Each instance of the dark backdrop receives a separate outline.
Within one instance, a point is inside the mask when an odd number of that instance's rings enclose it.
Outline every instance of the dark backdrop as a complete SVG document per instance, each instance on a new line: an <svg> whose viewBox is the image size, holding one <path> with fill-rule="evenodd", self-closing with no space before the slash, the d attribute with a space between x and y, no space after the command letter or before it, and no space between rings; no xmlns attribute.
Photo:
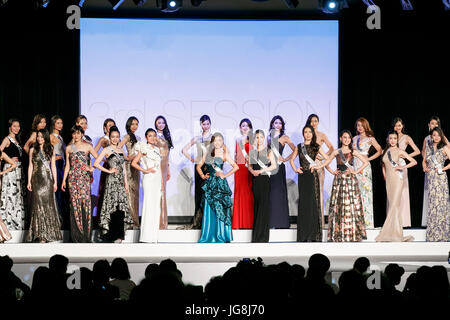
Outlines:
<svg viewBox="0 0 450 320"><path fill-rule="evenodd" d="M0 52L0 128L1 140L8 132L7 123L8 119L14 117L20 119L22 130L21 139L23 144L28 139L34 114L41 113L46 115L48 125L52 116L58 114L64 119L63 137L67 140L69 131L79 111L79 30L67 30L65 20L67 16L64 6L53 6L53 8L35 8L33 1L22 0L20 1L9 1L5 7L0 9L0 37L1 41Z"/></svg>
<svg viewBox="0 0 450 320"><path fill-rule="evenodd" d="M420 149L427 134L427 124L431 116L438 115L441 119L444 131L450 130L449 103L450 83L449 79L450 69L448 50L450 46L450 15L434 2L436 6L426 7L416 7L414 12L404 12L392 4L400 1L389 1L390 6L381 6L381 30L370 30L366 28L367 15L363 6L352 6L340 20L340 115L339 128L354 131L355 120L362 116L369 120L378 142L384 149L386 136L392 121L397 116L402 118L406 125L406 130ZM418 165L409 170L409 179L412 225L418 228L421 224L423 197L424 175L421 164L422 156L417 156ZM375 226L382 226L386 213L386 195L385 186L379 159L372 161L374 196L374 204Z"/></svg>
<svg viewBox="0 0 450 320"><path fill-rule="evenodd" d="M354 121L362 115L369 120L379 143L384 147L386 134L394 117L399 116L405 121L408 133L421 149L430 116L437 115L442 119L444 131L450 127L448 100L450 89L449 73L450 67L448 52L450 26L449 11L445 12L440 0L429 0L425 8L416 3L414 12L401 12L398 1L382 1L381 6L381 30L367 30L366 25L367 14L361 0L340 14L340 62L339 129L354 129ZM21 120L23 131L22 143L28 138L33 116L37 113L44 113L48 118L58 113L64 120L64 138L69 139L68 132L79 112L79 31L67 29L65 8L68 1L62 0L46 9L36 9L32 0L10 1L0 11L0 37L1 41L0 58L0 132L2 138L7 134L7 119L17 117ZM409 170L412 222L414 227L420 226L423 195L423 174L418 156L419 165ZM378 159L373 161L375 224L381 226L385 217L385 188ZM292 13L287 16L268 15L267 18L296 18ZM315 16L307 15L308 19L331 18L320 15ZM226 18L226 12L217 13L217 18ZM235 18L252 18L247 16L235 16Z"/></svg>

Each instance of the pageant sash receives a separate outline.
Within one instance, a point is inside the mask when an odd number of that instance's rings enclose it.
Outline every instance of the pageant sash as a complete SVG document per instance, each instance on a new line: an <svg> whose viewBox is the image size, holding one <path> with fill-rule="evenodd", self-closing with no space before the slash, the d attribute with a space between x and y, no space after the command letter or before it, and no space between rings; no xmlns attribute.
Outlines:
<svg viewBox="0 0 450 320"><path fill-rule="evenodd" d="M245 149L245 144L242 143L242 138L240 142L239 140L239 146L245 159L247 159L249 156ZM245 162L245 166L248 167L248 164L246 160Z"/></svg>
<svg viewBox="0 0 450 320"><path fill-rule="evenodd" d="M93 145L92 142L92 140L89 136L83 135L82 139L83 141L92 145Z"/></svg>
<svg viewBox="0 0 450 320"><path fill-rule="evenodd" d="M212 166L216 172L222 172L224 171L220 168L219 168L213 161Z"/></svg>
<svg viewBox="0 0 450 320"><path fill-rule="evenodd" d="M89 164L87 158L76 148L75 144L72 144L72 148L75 154L75 156L76 158L87 166L89 167Z"/></svg>
<svg viewBox="0 0 450 320"><path fill-rule="evenodd" d="M317 164L307 153L306 148L304 144L301 144L301 146L302 152L305 157L309 163L311 168L312 167L317 166Z"/></svg>
<svg viewBox="0 0 450 320"><path fill-rule="evenodd" d="M41 160L46 168L50 173L51 176L52 173L50 165L50 162L46 158L43 153L42 150L39 150L39 153L38 153Z"/></svg>
<svg viewBox="0 0 450 320"><path fill-rule="evenodd" d="M440 175L444 173L443 170L442 164L439 163L436 157L436 152L435 152L432 140L431 139L428 141L429 149L430 147L431 157L431 161L433 162L435 170L436 169L438 169L438 174Z"/></svg>
<svg viewBox="0 0 450 320"><path fill-rule="evenodd" d="M263 169L267 169L267 165L266 165L259 159L257 159L257 162L259 166ZM271 173L272 172L265 170L267 171L263 171L270 177Z"/></svg>
<svg viewBox="0 0 450 320"><path fill-rule="evenodd" d="M263 169L267 169L268 167L267 165L263 163L261 159L259 159L259 153L257 149L256 152L256 158L252 157L252 159L256 160L256 163ZM269 171L265 171L266 175L268 175L270 178L271 172ZM266 150L267 152L267 149Z"/></svg>
<svg viewBox="0 0 450 320"><path fill-rule="evenodd" d="M351 165L349 163L345 157L345 156L342 150L340 149L338 149L339 154L341 159L345 166L349 169L353 169L355 168Z"/></svg>
<svg viewBox="0 0 450 320"><path fill-rule="evenodd" d="M358 151L362 152L362 149L360 147L360 135L358 135L357 140L356 146L357 146Z"/></svg>
<svg viewBox="0 0 450 320"><path fill-rule="evenodd" d="M393 160L392 155L389 149L387 152L388 158L388 159L391 163L394 168L398 166L399 166L399 164ZM400 179L403 179L403 171L397 171L398 176L399 174Z"/></svg>
<svg viewBox="0 0 450 320"><path fill-rule="evenodd" d="M434 150L434 147L432 147L431 150L432 150L431 161L433 162L435 170L436 169L438 169L438 174L441 175L444 173L443 170L442 164L438 162L437 157L436 159L436 154Z"/></svg>
<svg viewBox="0 0 450 320"><path fill-rule="evenodd" d="M279 144L279 141L277 140L276 148L271 142L271 149L274 154L274 155L277 160L278 165L282 164L282 161L278 159L280 159L282 157L280 153L279 152L278 148Z"/></svg>
<svg viewBox="0 0 450 320"><path fill-rule="evenodd" d="M202 134L201 137L197 138L197 145L202 151L202 156L208 153L207 146L206 148L205 143L210 141L211 137L211 135L208 135L206 139L205 139Z"/></svg>
<svg viewBox="0 0 450 320"><path fill-rule="evenodd" d="M430 135L429 137L428 135L427 140L428 147L430 148L430 149L432 153L433 155L434 153L434 151L433 142Z"/></svg>
<svg viewBox="0 0 450 320"><path fill-rule="evenodd" d="M431 159L433 163L435 168L438 169L438 174L441 175L444 173L443 170L442 164L437 161L436 154L433 154L431 157Z"/></svg>
<svg viewBox="0 0 450 320"><path fill-rule="evenodd" d="M23 151L22 152L22 147L13 139L8 135L8 139L16 146L19 152L20 157L22 157Z"/></svg>

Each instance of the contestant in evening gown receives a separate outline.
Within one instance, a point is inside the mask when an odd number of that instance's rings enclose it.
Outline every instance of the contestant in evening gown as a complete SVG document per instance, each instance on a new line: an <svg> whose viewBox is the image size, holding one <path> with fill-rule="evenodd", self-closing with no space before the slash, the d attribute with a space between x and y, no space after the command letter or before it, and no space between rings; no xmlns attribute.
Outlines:
<svg viewBox="0 0 450 320"><path fill-rule="evenodd" d="M403 226L401 208L401 203L404 180L403 176L403 172L395 169L397 167L403 168L400 164L400 156L408 158L410 162L409 167L416 163L414 159L412 158L405 152L396 147L391 147L383 154L382 161L385 174L388 207L386 219L380 232L376 239L377 242L396 242L411 241L415 238L411 236L403 236ZM394 132L389 134L390 140L394 137L397 139L397 134Z"/></svg>
<svg viewBox="0 0 450 320"><path fill-rule="evenodd" d="M169 163L169 159L170 147L168 142L163 135L158 135L157 145L160 149L161 153L161 172L163 184L162 187L161 206L160 229L167 229L168 225L167 205L166 192L168 178L170 177Z"/></svg>
<svg viewBox="0 0 450 320"><path fill-rule="evenodd" d="M253 212L254 200L252 190L252 175L249 173L247 161L242 150L248 155L250 151L250 146L248 142L236 141L236 163L238 164L239 168L235 175L234 188L234 200L233 204L232 227L234 229L251 229L253 226Z"/></svg>
<svg viewBox="0 0 450 320"><path fill-rule="evenodd" d="M50 158L42 151L32 147L30 156L32 163L30 166L31 174L29 186L31 189L31 217L30 228L27 237L27 242L49 242L62 240L60 217L57 208L54 188L57 183L54 179L53 170L56 175L56 169L54 159ZM38 136L42 133L38 131Z"/></svg>
<svg viewBox="0 0 450 320"><path fill-rule="evenodd" d="M426 158L426 162L428 169L428 204L427 219L426 240L434 242L450 242L450 204L448 178L446 172L450 167L450 165L444 166L446 161L450 156L450 147L442 143L437 143L428 147ZM439 141L445 139L440 129L432 129L432 136L436 136Z"/></svg>
<svg viewBox="0 0 450 320"><path fill-rule="evenodd" d="M139 201L140 179L140 172L131 166L131 161L126 161L125 166L126 164L126 170L127 178L129 189L129 193L128 193L130 208L130 213L134 223L134 227L139 227ZM129 141L125 144L128 156L135 156L136 154L135 145L137 144Z"/></svg>
<svg viewBox="0 0 450 320"><path fill-rule="evenodd" d="M282 162L278 164L275 173L270 175L270 201L269 199L270 207L270 228L282 228L286 229L290 227L289 218L289 211L287 189L285 164ZM286 147L277 141L282 137L278 136L271 139L271 149L277 148L279 154L283 156L284 147ZM278 158L276 155L275 158L278 162Z"/></svg>
<svg viewBox="0 0 450 320"><path fill-rule="evenodd" d="M90 165L87 161L87 153L83 151L78 151L75 145L71 145L73 151L69 155L70 170L68 176L68 182L70 197L70 214L71 236L73 242L91 242L91 236L92 232L91 223L91 215L92 209L90 191L90 172L86 168Z"/></svg>
<svg viewBox="0 0 450 320"><path fill-rule="evenodd" d="M310 172L310 164L307 160L302 152L302 143L297 146L300 165L304 173L298 173L298 183L299 197L297 223L297 242L318 242L322 241L321 209L320 196L320 183L317 170ZM310 145L305 145L306 151L311 159L315 160L318 153L318 148L314 148Z"/></svg>
<svg viewBox="0 0 450 320"><path fill-rule="evenodd" d="M335 176L333 182L328 215L328 241L337 242L352 242L361 241L367 239L363 213L362 208L362 202L360 194L359 185L353 165L354 159L358 157L364 162L364 166L370 164L357 151L351 149L351 133L348 131L344 131L340 139L343 141L348 142L350 147L345 148L346 154L342 147L331 154L335 157L337 162L337 170L334 172Z"/></svg>
<svg viewBox="0 0 450 320"><path fill-rule="evenodd" d="M232 213L231 190L226 179L222 179L214 174L216 173L216 168L223 169L223 162L222 158L215 157L212 164L206 163L206 173L209 173L209 177L205 182L202 187L204 191L203 200L203 217L201 235L199 242L208 243L224 243L233 241L232 230Z"/></svg>
<svg viewBox="0 0 450 320"><path fill-rule="evenodd" d="M111 148L111 153L107 158L108 170L117 169L117 173L106 174L103 199L100 215L100 222L99 224L102 234L106 240L111 241L123 240L125 237L125 232L132 227L133 223L130 213L128 199L125 188L124 167L124 155L115 151Z"/></svg>
<svg viewBox="0 0 450 320"><path fill-rule="evenodd" d="M0 150L0 168L1 168L3 164L2 163L3 159L5 162L9 164L9 167L0 172L1 172L0 176L5 176L3 175L7 173L14 170L15 169L17 165L12 159L8 157L8 155ZM0 243L2 243L11 239L12 237L9 231L8 230L6 225L0 215ZM0 180L0 187L1 185L1 178Z"/></svg>
<svg viewBox="0 0 450 320"><path fill-rule="evenodd" d="M141 242L158 243L158 235L160 227L162 187L161 162L162 158L161 153L159 148L148 143L140 142L137 147L138 154L133 162L133 166L137 165L139 159L140 167L144 171L143 180L143 201L141 227L140 240ZM153 130L154 138L156 142L156 134ZM145 171L153 168L153 172Z"/></svg>
<svg viewBox="0 0 450 320"><path fill-rule="evenodd" d="M257 130L255 133L256 148L250 151L249 170L253 177L253 194L254 200L253 221L252 242L269 242L270 234L270 209L269 205L270 183L270 172L276 168L276 161L273 154L264 144L265 137L263 130Z"/></svg>
<svg viewBox="0 0 450 320"><path fill-rule="evenodd" d="M13 170L9 171L2 176L0 207L0 218L2 219L8 230L24 230L25 226L26 206L26 183L22 165L23 157L24 153L22 148L17 141L15 137L9 135L4 139L8 139L9 145L2 151L11 159L16 158L16 166ZM4 171L11 167L11 164L5 163L3 169Z"/></svg>

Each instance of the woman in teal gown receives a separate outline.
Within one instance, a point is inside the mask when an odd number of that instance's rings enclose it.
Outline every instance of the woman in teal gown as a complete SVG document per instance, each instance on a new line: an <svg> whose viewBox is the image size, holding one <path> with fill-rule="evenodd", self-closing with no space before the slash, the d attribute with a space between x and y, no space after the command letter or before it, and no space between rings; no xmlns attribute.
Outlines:
<svg viewBox="0 0 450 320"><path fill-rule="evenodd" d="M200 163L197 164L196 169L200 176L205 182L202 187L204 192L202 201L203 205L203 217L200 243L224 243L233 241L232 232L232 211L231 190L226 179L229 176L235 173L239 168L238 166L226 151L223 141L223 136L219 133L215 133L211 139L210 150L207 154L205 153ZM226 161L233 167L226 175L223 171L223 166ZM201 169L206 162L206 173L204 174Z"/></svg>

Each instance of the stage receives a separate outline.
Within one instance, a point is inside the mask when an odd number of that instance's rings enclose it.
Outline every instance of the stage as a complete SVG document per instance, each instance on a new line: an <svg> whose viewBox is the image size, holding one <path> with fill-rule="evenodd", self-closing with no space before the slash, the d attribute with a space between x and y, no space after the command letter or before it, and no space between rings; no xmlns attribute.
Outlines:
<svg viewBox="0 0 450 320"><path fill-rule="evenodd" d="M145 268L149 263L159 263L162 259L170 258L176 261L186 283L205 285L211 277L222 274L241 259L261 257L266 265L286 261L292 264L299 264L307 268L309 257L315 253L322 253L331 260L331 281L335 282L341 272L351 268L356 258L363 256L369 258L373 269L383 270L388 263L397 263L403 266L407 272L402 282L406 281L406 276L422 265L443 265L450 271L448 260L450 242L433 243L425 241L425 229L408 229L403 233L415 236L415 241L406 243L377 243L373 240L380 230L368 230L368 240L357 243L333 243L329 242L313 243L295 243L296 229L285 229L283 230L271 230L270 243L250 243L251 230L233 230L234 241L228 244L196 243L200 235L200 230L166 230L160 231L161 242L156 244L137 243L140 231L128 231L123 244L98 243L83 244L63 243L50 243L46 244L9 242L0 246L0 255L9 255L14 261L14 272L30 285L32 272L40 265L47 265L49 258L56 253L68 257L71 265L80 267L85 266L91 268L93 263L100 259L106 259L111 262L115 257L122 257L128 261L133 280L138 282L142 279ZM20 232L14 232L14 241L24 235ZM326 240L326 230L323 236Z"/></svg>

